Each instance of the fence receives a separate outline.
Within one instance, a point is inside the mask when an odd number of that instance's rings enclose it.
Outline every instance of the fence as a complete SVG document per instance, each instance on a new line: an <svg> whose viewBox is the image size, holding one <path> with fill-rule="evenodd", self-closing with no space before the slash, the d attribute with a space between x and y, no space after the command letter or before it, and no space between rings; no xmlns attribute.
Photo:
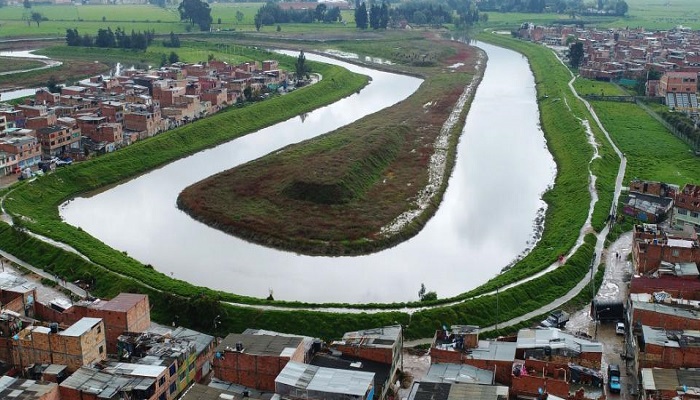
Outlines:
<svg viewBox="0 0 700 400"><path fill-rule="evenodd" d="M635 103L639 106L671 132L677 137L683 141L693 149L695 155L700 155L700 143L698 143L698 138L689 137L677 129L672 125L666 121L657 113L645 105L641 100L637 99Z"/></svg>

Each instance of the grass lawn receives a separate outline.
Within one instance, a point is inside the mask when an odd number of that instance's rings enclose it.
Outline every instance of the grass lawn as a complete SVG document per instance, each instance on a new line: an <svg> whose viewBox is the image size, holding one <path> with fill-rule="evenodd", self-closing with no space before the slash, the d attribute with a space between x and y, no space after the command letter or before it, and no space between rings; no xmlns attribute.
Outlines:
<svg viewBox="0 0 700 400"><path fill-rule="evenodd" d="M22 70L41 67L46 65L42 62L34 60L18 59L14 58L0 57L0 73L18 70Z"/></svg>
<svg viewBox="0 0 700 400"><path fill-rule="evenodd" d="M625 89L613 83L593 80L578 77L574 83L575 90L582 96L591 95L616 96L626 96L631 94L625 90Z"/></svg>
<svg viewBox="0 0 700 400"><path fill-rule="evenodd" d="M626 183L635 178L671 183L680 185L700 182L700 158L694 156L690 148L679 139L674 136L663 126L635 104L597 101L592 104L601 120L622 152L626 153L627 161L627 172L625 178Z"/></svg>

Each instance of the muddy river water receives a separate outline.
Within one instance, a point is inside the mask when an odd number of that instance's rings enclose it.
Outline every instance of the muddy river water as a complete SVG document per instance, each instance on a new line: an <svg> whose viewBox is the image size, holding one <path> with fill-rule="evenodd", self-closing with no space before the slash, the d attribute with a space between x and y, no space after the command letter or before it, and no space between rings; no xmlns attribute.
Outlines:
<svg viewBox="0 0 700 400"><path fill-rule="evenodd" d="M194 220L176 208L176 196L186 187L208 176L260 157L284 146L322 134L391 105L411 95L421 83L419 79L372 70L328 58L307 54L307 58L333 63L372 77L372 83L358 94L307 114L303 119L298 117L177 161L94 196L74 199L63 205L59 211L66 222L80 227L95 237L166 274L196 284L250 296L267 297L271 289L276 299L316 302L386 302L416 300L421 283L440 297L452 296L478 286L494 276L532 245L543 208L542 193L552 184L556 168L538 124L538 111L533 77L525 58L518 53L479 43L489 56L484 78L476 93L458 148L458 158L440 209L419 234L398 246L371 255L355 257L314 257L285 252L249 243L211 228Z"/></svg>

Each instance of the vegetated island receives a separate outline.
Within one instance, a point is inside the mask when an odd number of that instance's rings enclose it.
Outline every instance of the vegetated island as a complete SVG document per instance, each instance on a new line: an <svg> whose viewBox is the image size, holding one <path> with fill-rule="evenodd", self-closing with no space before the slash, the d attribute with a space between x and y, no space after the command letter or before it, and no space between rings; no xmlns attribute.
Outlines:
<svg viewBox="0 0 700 400"><path fill-rule="evenodd" d="M177 206L196 219L220 230L258 244L311 255L359 255L378 251L397 244L417 234L438 207L454 164L456 147L468 108L483 70L484 57L480 50L463 43L427 36L419 50L399 41L384 45L394 50L389 59L402 70L422 76L425 80L414 95L396 105L325 135L289 147L259 159L212 176L185 189L178 197ZM347 50L358 51L357 45L352 44Z"/></svg>

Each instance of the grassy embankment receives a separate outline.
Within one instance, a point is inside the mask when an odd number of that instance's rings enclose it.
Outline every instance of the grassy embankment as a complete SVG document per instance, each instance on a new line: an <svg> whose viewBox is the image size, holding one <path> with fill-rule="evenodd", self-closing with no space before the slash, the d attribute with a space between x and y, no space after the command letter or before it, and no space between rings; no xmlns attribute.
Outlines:
<svg viewBox="0 0 700 400"><path fill-rule="evenodd" d="M185 190L177 201L179 205L197 219L257 243L303 253L342 255L374 252L403 241L419 232L438 207L454 162L454 155L468 106L462 110L461 122L452 127L449 142L449 165L443 175L443 182L428 208L406 228L393 235L379 235L379 230L412 205L405 202L406 198L415 198L428 183L428 169L434 143L458 98L473 78L473 68L478 56L474 50L459 42L422 40L428 50L426 58L409 62L414 70L422 73L425 80L417 92L409 98L394 106L325 135L284 149L244 165L211 177ZM401 41L381 43L396 49L406 45ZM467 64L458 68L444 69L458 62Z"/></svg>

